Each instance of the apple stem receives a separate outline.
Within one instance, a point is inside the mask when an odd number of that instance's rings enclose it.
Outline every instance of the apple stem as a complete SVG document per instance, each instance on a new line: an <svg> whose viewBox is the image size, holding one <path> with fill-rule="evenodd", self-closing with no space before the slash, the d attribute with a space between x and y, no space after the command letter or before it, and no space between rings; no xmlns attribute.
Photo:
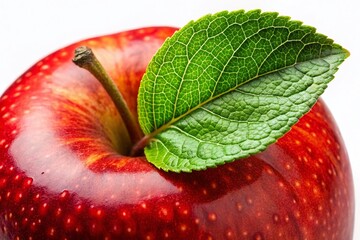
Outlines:
<svg viewBox="0 0 360 240"><path fill-rule="evenodd" d="M100 82L107 92L111 98L115 105L127 129L132 145L136 145L143 138L143 134L133 115L130 111L128 106L125 101L121 93L112 79L108 74L91 49L85 46L81 46L76 49L73 61L76 65L82 68L87 70Z"/></svg>

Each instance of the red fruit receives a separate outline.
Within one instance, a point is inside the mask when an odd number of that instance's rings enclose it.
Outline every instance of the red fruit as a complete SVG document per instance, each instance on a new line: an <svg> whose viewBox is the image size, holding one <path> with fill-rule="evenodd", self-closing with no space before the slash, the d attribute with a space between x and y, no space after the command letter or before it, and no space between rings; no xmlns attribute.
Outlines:
<svg viewBox="0 0 360 240"><path fill-rule="evenodd" d="M168 173L157 169L142 157L129 157L122 155L130 148L123 139L127 137L118 113L102 86L87 72L74 65L71 60L75 48L81 45L90 46L116 82L132 112L136 115L136 98L140 80L150 59L165 39L174 32L174 28L159 27L140 29L83 41L53 53L36 64L24 74L5 92L0 101L0 239L327 239L339 239L344 240L352 238L354 214L354 198L351 171L345 147L335 123L329 111L321 100L283 137L265 151L257 155L212 169L190 173Z"/></svg>

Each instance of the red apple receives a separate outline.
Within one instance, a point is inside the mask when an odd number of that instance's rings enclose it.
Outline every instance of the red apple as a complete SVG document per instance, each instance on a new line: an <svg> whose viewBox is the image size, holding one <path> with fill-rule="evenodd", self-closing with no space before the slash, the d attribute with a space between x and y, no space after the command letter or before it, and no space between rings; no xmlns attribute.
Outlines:
<svg viewBox="0 0 360 240"><path fill-rule="evenodd" d="M136 115L136 99L140 80L150 59L165 39L173 33L176 29L165 27L139 29L82 41L62 49L41 60L20 77L2 96L0 102L0 239L309 239L352 239L354 215L354 197L351 171L345 147L335 122L322 99L284 136L262 153L215 168L191 173L171 173L158 170L143 157L126 157L129 147L124 139L128 137L118 113L108 95L95 78L72 63L73 50L80 45L90 46L117 84L132 112Z"/></svg>

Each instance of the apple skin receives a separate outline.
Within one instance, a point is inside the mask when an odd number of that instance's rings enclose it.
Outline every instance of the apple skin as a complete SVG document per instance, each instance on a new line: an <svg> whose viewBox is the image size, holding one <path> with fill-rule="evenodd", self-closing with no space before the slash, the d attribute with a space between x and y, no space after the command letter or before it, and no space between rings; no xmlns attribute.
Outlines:
<svg viewBox="0 0 360 240"><path fill-rule="evenodd" d="M261 153L215 168L197 172L179 174L158 170L142 156L130 158L123 154L128 148L123 124L113 104L103 88L88 72L75 66L71 60L75 48L82 45L90 46L117 84L135 116L139 83L149 61L166 37L171 36L176 29L167 27L149 27L82 41L57 51L41 60L21 76L1 97L0 106L0 239L194 239L339 239L343 240L352 239L354 220L354 194L351 169L345 147L335 122L324 102L320 100L288 133Z"/></svg>

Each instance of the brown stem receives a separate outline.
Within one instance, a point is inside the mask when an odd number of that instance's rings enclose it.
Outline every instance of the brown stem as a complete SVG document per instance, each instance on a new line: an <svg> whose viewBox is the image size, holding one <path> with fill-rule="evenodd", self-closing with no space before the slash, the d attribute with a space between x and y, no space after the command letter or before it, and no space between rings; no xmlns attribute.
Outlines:
<svg viewBox="0 0 360 240"><path fill-rule="evenodd" d="M143 134L136 120L130 111L126 103L116 85L109 75L107 73L102 65L96 57L90 48L84 46L80 46L75 51L75 55L73 61L76 65L87 70L100 82L107 92L111 98L115 105L126 127L132 143L132 145L137 145L138 141L142 140Z"/></svg>

